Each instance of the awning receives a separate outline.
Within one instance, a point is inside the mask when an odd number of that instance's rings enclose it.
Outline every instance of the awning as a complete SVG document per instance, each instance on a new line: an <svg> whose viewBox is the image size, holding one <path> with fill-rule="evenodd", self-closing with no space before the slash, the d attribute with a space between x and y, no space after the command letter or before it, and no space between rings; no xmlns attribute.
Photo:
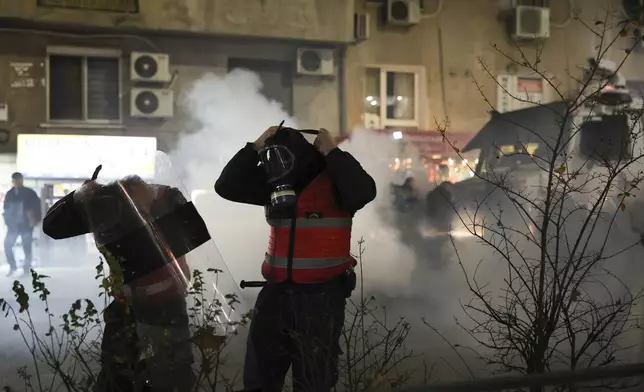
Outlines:
<svg viewBox="0 0 644 392"><path fill-rule="evenodd" d="M421 155L429 158L434 155L452 155L456 153L450 145L450 143L457 148L461 149L475 136L476 132L447 132L444 138L440 131L433 130L425 131L400 131L403 137L400 140L412 143L419 151ZM385 134L391 135L392 141L398 141L394 139L394 134L398 130L383 129L372 131ZM344 136L337 139L338 143L346 139L351 136ZM449 140L449 144L445 139Z"/></svg>
<svg viewBox="0 0 644 392"><path fill-rule="evenodd" d="M494 114L478 133L468 142L462 150L464 152L475 149L479 149L493 145L503 145L520 143L524 144L537 142L541 144L545 142L549 145L554 145L563 125L563 120L571 117L566 115L567 105L565 101L557 101L551 103L514 111Z"/></svg>
<svg viewBox="0 0 644 392"><path fill-rule="evenodd" d="M456 154L453 147L461 149L477 134L473 132L446 132L444 137L441 132L434 130L428 130L426 131L402 131L402 140L413 144L419 150L420 154L428 158L434 155L451 155ZM395 130L377 130L377 132L390 134L393 137Z"/></svg>

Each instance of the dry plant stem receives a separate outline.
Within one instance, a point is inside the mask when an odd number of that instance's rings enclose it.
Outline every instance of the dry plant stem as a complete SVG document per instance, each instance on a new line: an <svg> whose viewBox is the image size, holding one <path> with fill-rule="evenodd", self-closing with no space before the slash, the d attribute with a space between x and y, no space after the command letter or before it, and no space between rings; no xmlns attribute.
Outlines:
<svg viewBox="0 0 644 392"><path fill-rule="evenodd" d="M49 291L45 284L47 277L32 272L32 290L38 297L46 312L47 326L44 334L37 330L30 306L32 300L23 285L16 281L13 288L16 306L3 299L0 302L6 317L14 318L14 328L20 335L31 356L35 377L28 373L26 366L18 369L18 375L23 381L25 391L52 392L57 390L76 391L92 391L97 381L96 375L99 369L102 326L101 313L90 300L78 300L73 302L69 311L61 316L62 325L56 325L56 316L49 311ZM223 325L217 321L217 316L221 313L223 304L219 297L211 298L206 297L203 273L195 269L194 274L195 278L189 295L194 305L189 311L191 329L202 339L195 343L195 349L200 356L195 369L199 382L195 386L194 391L213 391L221 389L232 390L232 385L240 380L236 377L228 377L221 372L226 359L221 352L229 341L220 342L213 333L217 327L227 331L232 325ZM102 261L97 267L96 278L102 291L98 294L105 297L105 304L109 303L113 287L109 277L105 276ZM223 296L228 307L233 308L239 302L233 293ZM236 325L245 325L249 315L244 315ZM214 269L205 272L217 274L222 272Z"/></svg>
<svg viewBox="0 0 644 392"><path fill-rule="evenodd" d="M611 252L607 251L614 224L627 199L642 181L641 172L630 181L622 180L644 156L632 146L629 156L614 160L602 159L599 163L604 171L599 174L582 172L593 163L589 157L576 168L569 168L567 150L581 129L573 129L570 135L566 134L566 125L579 109L590 104L589 98L608 84L609 80L600 83L597 90L589 91L597 69L593 69L588 81L575 80L581 87L570 99L540 67L540 48L535 49L535 60L530 61L525 50L517 46L518 59L503 53L495 46L496 50L505 58L543 79L567 105L565 112L556 116L560 119L559 132L554 141L547 140L535 130L526 129L525 124L513 124L531 134L551 154L545 159L539 156L529 157L545 179L537 196L527 187L517 189L512 183L511 173L498 175L492 171L482 175L471 168L477 179L489 185L493 189L482 196L473 212L450 204L458 219L473 235L503 261L507 274L501 285L499 295L486 284L480 284L477 278L482 259L472 273L467 271L455 240L451 241L472 299L461 304L470 325L459 324L483 350L479 356L494 371L530 373L549 372L553 367L564 366L572 370L582 367L601 366L619 361L618 355L632 347L621 344L619 340L636 326L631 317L632 308L642 293L631 293L627 284L601 266L603 262L632 248L633 244ZM616 23L620 33L610 40L605 40L609 18L607 14L604 20L595 23L599 30L590 29L600 38L596 58L597 64L624 33L625 22ZM488 205L494 192L504 195L504 204L494 213ZM614 211L606 212L615 189L619 189ZM460 155L460 151L450 142L445 129L449 122L439 125L448 144ZM483 72L495 80L495 74L481 61ZM635 42L618 65L617 73L631 51L640 42ZM641 119L641 111L633 116L632 123L637 124ZM447 342L455 353L464 347ZM571 221L579 219L580 214L581 218L571 234ZM478 91L483 95L482 85L475 80ZM525 246L535 248L535 254L530 253ZM576 385L568 385L563 389L574 390ZM585 205L570 201L587 200ZM630 128L630 138L638 133ZM484 96L485 100L493 110L493 104ZM523 98L514 96L519 101L530 102ZM442 337L439 331L430 326L435 333ZM606 281L610 279L614 283L609 287Z"/></svg>
<svg viewBox="0 0 644 392"><path fill-rule="evenodd" d="M6 317L12 317L15 321L17 331L30 352L32 364L35 369L35 378L29 374L26 367L18 369L26 391L51 392L55 390L80 391L93 390L99 368L100 350L103 328L101 311L89 300L76 300L70 307L70 311L62 315L63 325L56 325L58 317L49 311L48 298L50 294L45 284L47 277L33 274L32 291L37 294L47 313L47 329L43 335L36 327L30 306L32 300L27 293L27 289L18 283L14 287L15 305L5 300L0 301ZM346 344L340 370L343 389L347 391L360 391L377 389L387 385L394 387L402 386L409 381L413 371L401 368L414 355L404 344L410 329L409 324L403 319L390 322L384 309L378 308L373 298L366 298L363 279L360 278L360 300L356 302L349 300L348 312L349 316L342 335ZM222 271L210 270L203 272L194 270L192 287L189 296L192 304L188 311L192 331L195 356L195 374L197 381L193 391L231 390L240 382L238 372L230 372L227 368L227 357L224 351L230 340L211 339L216 328L228 330L232 326L219 324L217 320L225 305L233 307L239 302L235 295L209 298L205 291L204 273L215 273L215 282ZM105 305L111 302L111 296L114 290L112 279L104 274L102 261L97 268L97 279ZM364 253L364 242L360 241L359 260ZM244 326L250 317L246 314L238 324Z"/></svg>
<svg viewBox="0 0 644 392"><path fill-rule="evenodd" d="M340 363L340 390L350 392L374 390L387 384L391 386L401 386L408 382L411 376L411 371L401 369L409 359L413 358L413 352L404 345L410 329L409 324L402 318L390 325L387 316L386 309L377 307L374 297L366 297L364 289L364 281L362 277L362 257L365 251L364 240L360 239L359 244L359 251L356 257L360 266L360 298L356 301L349 299L347 306L347 319L342 333L343 353Z"/></svg>

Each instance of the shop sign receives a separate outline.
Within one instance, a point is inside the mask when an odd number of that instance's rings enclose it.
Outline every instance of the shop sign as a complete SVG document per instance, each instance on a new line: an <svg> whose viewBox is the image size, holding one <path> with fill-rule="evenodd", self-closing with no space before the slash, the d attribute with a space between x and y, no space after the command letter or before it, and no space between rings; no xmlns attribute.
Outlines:
<svg viewBox="0 0 644 392"><path fill-rule="evenodd" d="M37 0L37 5L41 7L52 7L59 8L76 9L92 11L119 12L120 13L139 13L139 0Z"/></svg>
<svg viewBox="0 0 644 392"><path fill-rule="evenodd" d="M155 167L157 144L156 137L138 137L82 135L19 134L18 138L17 155L16 162L18 171L28 178L71 179L86 179L91 176L95 168L99 165L103 166L100 177L104 179L117 179L128 175L135 174L147 179L153 178L155 174Z"/></svg>

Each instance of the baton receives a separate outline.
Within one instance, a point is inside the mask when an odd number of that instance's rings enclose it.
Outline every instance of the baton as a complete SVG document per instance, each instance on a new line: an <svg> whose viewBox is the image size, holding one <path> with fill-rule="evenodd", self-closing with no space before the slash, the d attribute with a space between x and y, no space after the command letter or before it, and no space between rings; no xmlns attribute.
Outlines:
<svg viewBox="0 0 644 392"><path fill-rule="evenodd" d="M240 286L242 289L249 288L256 288L263 287L267 285L267 281L247 281L243 280L240 282Z"/></svg>
<svg viewBox="0 0 644 392"><path fill-rule="evenodd" d="M98 175L100 172L102 168L102 165L98 165L93 173L93 174L90 181L95 181L97 179Z"/></svg>
<svg viewBox="0 0 644 392"><path fill-rule="evenodd" d="M297 130L298 132L313 135L319 135L320 131L318 130L307 129L303 129L301 130Z"/></svg>

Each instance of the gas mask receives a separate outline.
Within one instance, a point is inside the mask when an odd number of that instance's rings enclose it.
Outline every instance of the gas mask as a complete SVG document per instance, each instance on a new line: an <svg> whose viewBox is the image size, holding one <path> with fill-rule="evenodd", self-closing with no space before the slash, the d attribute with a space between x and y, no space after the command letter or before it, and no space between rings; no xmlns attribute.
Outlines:
<svg viewBox="0 0 644 392"><path fill-rule="evenodd" d="M298 165L305 165L309 163L304 158L308 151L300 152L302 146L295 146L296 143L290 142L288 134L294 132L313 135L317 135L320 132L316 130L297 130L290 128L280 128L275 135L267 140L264 147L258 151L260 161L267 175L267 181L273 188L270 198L270 206L272 211L278 215L287 214L294 208L297 200L297 196L295 190L295 183L298 173ZM306 140L302 137L302 142L310 146Z"/></svg>

